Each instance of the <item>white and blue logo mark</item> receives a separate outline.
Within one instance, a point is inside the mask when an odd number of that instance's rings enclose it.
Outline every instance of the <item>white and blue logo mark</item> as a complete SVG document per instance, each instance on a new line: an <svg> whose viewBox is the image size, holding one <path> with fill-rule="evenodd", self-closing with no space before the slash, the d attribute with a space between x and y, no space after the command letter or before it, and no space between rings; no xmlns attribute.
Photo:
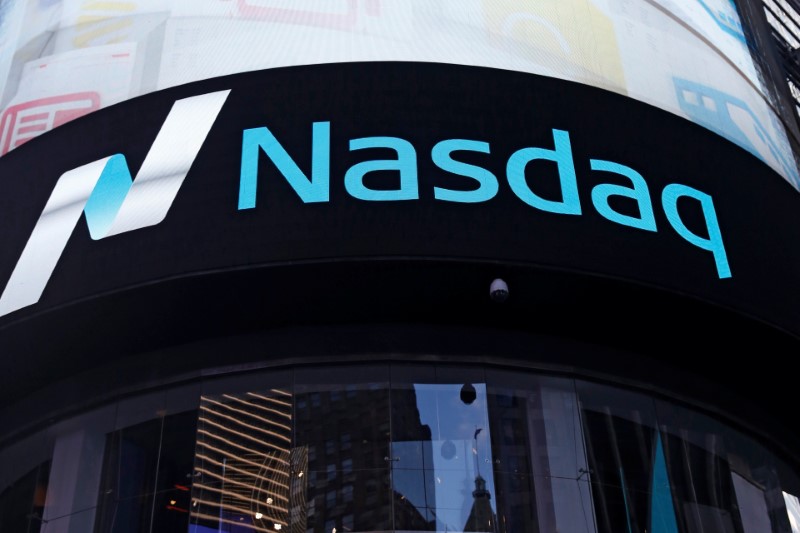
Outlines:
<svg viewBox="0 0 800 533"><path fill-rule="evenodd" d="M190 168L230 92L226 90L179 100L175 102L148 153L136 177L132 180L124 154L116 154L68 171L59 178L0 298L0 316L37 303L60 257L82 214L85 214L91 237L96 240L158 224L165 218Z"/></svg>

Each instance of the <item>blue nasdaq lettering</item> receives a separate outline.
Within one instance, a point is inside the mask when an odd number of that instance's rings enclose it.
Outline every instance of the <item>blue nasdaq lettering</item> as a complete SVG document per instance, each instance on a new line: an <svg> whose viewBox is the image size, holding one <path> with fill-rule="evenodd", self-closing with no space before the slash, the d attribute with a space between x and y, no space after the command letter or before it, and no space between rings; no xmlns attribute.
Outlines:
<svg viewBox="0 0 800 533"><path fill-rule="evenodd" d="M569 131L552 129L552 147L527 147L517 150L507 159L505 179L511 191L524 203L537 210L564 215L582 215L582 210ZM303 203L328 202L330 197L330 155L331 123L315 121L312 125L310 177L305 174L267 127L248 129L243 132L243 139L238 209L255 209L260 153L266 154ZM395 158L362 161L349 168L343 177L345 190L353 197L365 201L403 201L419 199L418 156L413 144L403 138L382 136L350 139L349 151L377 148L393 150ZM712 254L718 277L722 279L732 277L712 196L685 185L672 183L665 186L661 195L661 206L672 229L686 242ZM647 182L639 172L620 163L598 159L589 159L591 171L610 174L630 180L630 186L602 182L592 188L591 195L592 204L599 215L613 223L650 232L658 232L652 200ZM461 139L446 139L437 143L430 152L431 162L445 172L465 178L475 187L468 190L453 190L440 187L433 187L434 198L439 201L477 203L488 201L495 197L499 188L498 178L486 168L460 161L455 155L458 151L491 155L491 145L484 141ZM529 185L537 179L526 168L533 161L554 163L561 195L559 200L542 198ZM705 229L703 236L689 230L677 209L679 198L690 198L699 202ZM364 182L365 175L375 171L399 173L397 189L371 189ZM633 200L638 208L638 216L620 213L613 208L609 200L615 196Z"/></svg>

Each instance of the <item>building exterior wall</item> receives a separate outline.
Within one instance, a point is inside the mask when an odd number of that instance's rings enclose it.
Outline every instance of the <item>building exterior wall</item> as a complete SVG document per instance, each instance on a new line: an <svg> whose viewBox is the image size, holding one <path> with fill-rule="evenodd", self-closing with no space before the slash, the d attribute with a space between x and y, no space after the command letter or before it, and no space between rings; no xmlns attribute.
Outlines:
<svg viewBox="0 0 800 533"><path fill-rule="evenodd" d="M0 532L257 532L434 531L619 533L800 532L800 432L794 423L792 359L800 347L800 201L794 124L756 43L762 37L729 0L608 0L412 2L239 0L132 1L14 0L0 4L0 424ZM491 292L499 279L509 288L502 298Z"/></svg>

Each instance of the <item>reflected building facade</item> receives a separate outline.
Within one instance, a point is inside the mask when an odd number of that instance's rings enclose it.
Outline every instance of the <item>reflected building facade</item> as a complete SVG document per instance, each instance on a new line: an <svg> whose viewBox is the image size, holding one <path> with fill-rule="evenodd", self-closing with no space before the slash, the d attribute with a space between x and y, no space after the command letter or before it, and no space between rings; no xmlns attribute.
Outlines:
<svg viewBox="0 0 800 533"><path fill-rule="evenodd" d="M198 421L198 436L192 487L190 517L193 531L217 531L221 523L263 531L285 528L289 530L290 516L289 497L292 490L290 466L292 418L292 395L280 390L272 390L262 394L249 392L239 396L225 395L215 398L202 396ZM296 516L303 512L304 502L297 502Z"/></svg>
<svg viewBox="0 0 800 533"><path fill-rule="evenodd" d="M386 365L351 366L347 373L361 382L354 383L334 368L320 372L298 369L209 383L209 391L195 397L196 389L184 391L184 407L197 406L179 413L163 413L152 420L113 429L126 421L123 412L144 414L161 402L136 398L120 402L109 419L94 413L74 422L91 434L104 435L96 499L88 509L58 517L67 489L85 486L87 478L58 481L66 450L22 476L0 494L0 509L8 531L70 530L87 527L96 532L180 531L240 533L262 531L320 532L432 531L498 533L549 531L612 533L620 531L677 532L788 533L795 531L800 480L791 468L755 440L691 409L629 390L570 378L482 367ZM55 441L56 450L75 445L75 432ZM465 404L460 392L466 384L476 389L475 399ZM447 376L460 374L470 381L448 383ZM287 381L283 387L269 387L277 379ZM261 380L266 388L250 389Z"/></svg>

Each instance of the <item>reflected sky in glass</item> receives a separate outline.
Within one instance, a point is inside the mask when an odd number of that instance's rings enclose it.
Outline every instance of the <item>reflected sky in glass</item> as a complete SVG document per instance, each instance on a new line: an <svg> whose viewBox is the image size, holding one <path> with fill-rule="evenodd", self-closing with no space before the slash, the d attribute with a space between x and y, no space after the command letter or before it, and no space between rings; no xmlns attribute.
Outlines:
<svg viewBox="0 0 800 533"><path fill-rule="evenodd" d="M430 442L393 442L394 465L393 476L395 490L410 501L429 522L435 520L437 531L463 531L472 513L474 505L483 506L484 514L488 513L493 517L496 512L486 391L486 384L474 384L476 398L470 404L461 400L461 385L415 384L413 387L421 425L430 428ZM476 482L485 486L485 492L476 492ZM486 509L488 491L490 509Z"/></svg>

